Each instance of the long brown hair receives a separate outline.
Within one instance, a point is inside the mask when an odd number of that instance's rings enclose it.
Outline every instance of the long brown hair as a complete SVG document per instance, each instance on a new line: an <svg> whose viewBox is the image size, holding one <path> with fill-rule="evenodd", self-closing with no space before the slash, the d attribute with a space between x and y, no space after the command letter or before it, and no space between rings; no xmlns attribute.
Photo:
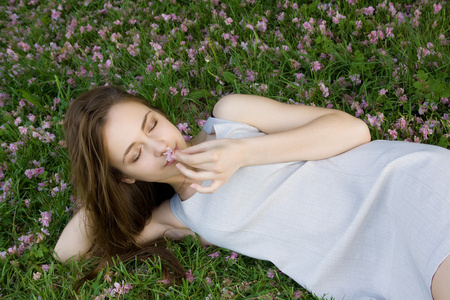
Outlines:
<svg viewBox="0 0 450 300"><path fill-rule="evenodd" d="M138 181L132 184L122 182L120 171L109 164L103 138L104 127L109 110L115 104L127 101L135 101L154 109L147 100L127 93L118 87L104 86L92 89L71 102L67 111L64 122L66 137L71 163L72 183L76 196L80 200L86 216L86 223L93 245L91 253L101 258L97 268L86 278L92 278L111 258L118 256L123 260L158 256L169 265L175 277L180 277L184 275L184 270L172 253L164 247L164 243L159 241L155 247L155 241L151 241L145 245L138 245L135 239L151 218L152 211L164 201L172 196L174 192L171 185ZM169 274L166 267L165 276Z"/></svg>

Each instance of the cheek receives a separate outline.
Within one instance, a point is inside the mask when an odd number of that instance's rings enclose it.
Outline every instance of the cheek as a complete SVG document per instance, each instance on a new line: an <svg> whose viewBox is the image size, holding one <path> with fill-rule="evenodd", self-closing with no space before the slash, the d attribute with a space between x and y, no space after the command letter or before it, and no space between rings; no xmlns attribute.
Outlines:
<svg viewBox="0 0 450 300"><path fill-rule="evenodd" d="M143 158L141 162L138 164L136 164L130 168L129 167L129 172L133 174L134 174L135 178L144 181L150 181L157 178L160 171L157 167L156 161L144 158Z"/></svg>

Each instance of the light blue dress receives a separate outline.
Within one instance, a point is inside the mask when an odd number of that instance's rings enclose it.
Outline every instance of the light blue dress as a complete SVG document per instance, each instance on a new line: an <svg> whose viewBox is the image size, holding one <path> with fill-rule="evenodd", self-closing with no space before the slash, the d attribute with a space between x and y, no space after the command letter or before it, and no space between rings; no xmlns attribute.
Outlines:
<svg viewBox="0 0 450 300"><path fill-rule="evenodd" d="M279 269L315 295L345 299L432 299L430 289L432 277L439 265L450 253L450 151L440 147L406 142L374 141L335 157L326 160L272 164L240 168L229 180L213 194L196 194L184 202L176 194L171 200L171 207L176 217L185 225L213 244L235 251L244 255L273 262ZM216 133L216 138L241 138L263 135L256 128L240 123L210 118L203 128L207 133Z"/></svg>

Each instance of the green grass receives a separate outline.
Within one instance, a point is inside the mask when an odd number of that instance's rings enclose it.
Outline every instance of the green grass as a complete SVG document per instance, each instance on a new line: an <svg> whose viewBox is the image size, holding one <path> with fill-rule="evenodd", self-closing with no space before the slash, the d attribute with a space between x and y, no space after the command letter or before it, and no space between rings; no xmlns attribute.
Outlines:
<svg viewBox="0 0 450 300"><path fill-rule="evenodd" d="M105 293L117 283L131 284L132 290L113 298L240 299L293 299L302 288L282 273L277 272L272 279L268 277L269 270L277 270L271 263L240 256L236 260L226 261L229 250L201 247L196 240L189 239L181 243L168 243L187 270L191 270L194 280L171 285L160 282L160 264L151 262L122 264L118 261L92 281L85 284L77 296L71 288L79 276L88 269L88 262L58 263L52 256L52 250L73 209L68 159L61 122L70 100L91 87L108 83L122 86L141 95L165 111L174 123L189 122L193 135L200 130L197 120L206 118L221 95L232 93L259 94L279 101L333 107L357 116L369 123L373 139L392 139L418 141L449 148L450 42L448 3L436 14L433 0L426 4L410 1L411 7L395 2L396 13L390 13L389 8L375 7L374 15L365 15L363 9L373 5L372 1L359 1L354 6L345 1L333 1L333 12L325 2L298 1L298 8L285 1L256 1L252 4L239 0L216 4L212 1L139 1L111 1L109 5L96 1L23 2L2 0L0 4L0 177L0 252L4 251L0 263L0 299L50 299L110 297ZM385 37L371 44L368 35L373 31L382 31ZM49 227L43 226L41 212L53 211ZM25 171L44 167L43 174L28 178ZM315 19L313 32L308 32L302 24ZM337 12L346 17L337 24L331 19ZM416 9L421 12L417 28L413 21ZM265 17L267 29L259 30L258 25ZM319 29L318 20L326 20L324 32ZM322 83L328 88L329 96L319 89ZM165 22L163 15L174 14L175 18ZM321 64L321 70L312 70L315 61ZM406 16L404 23L399 22L399 12ZM122 35L115 42L111 38L113 33ZM393 37L387 37L387 27L392 28ZM360 82L352 82L353 75L359 75ZM305 292L304 299L318 299ZM233 21L229 26L225 23L229 16ZM209 257L218 250L219 258ZM26 242L22 236L34 236ZM383 96L378 93L383 89L388 90ZM49 265L49 270L43 270L42 265Z"/></svg>

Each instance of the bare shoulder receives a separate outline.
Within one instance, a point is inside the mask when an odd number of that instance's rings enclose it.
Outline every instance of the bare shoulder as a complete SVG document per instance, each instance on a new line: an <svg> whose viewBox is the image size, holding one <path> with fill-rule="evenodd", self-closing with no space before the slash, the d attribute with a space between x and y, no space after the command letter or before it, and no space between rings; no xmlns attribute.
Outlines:
<svg viewBox="0 0 450 300"><path fill-rule="evenodd" d="M166 200L158 207L152 212L152 217L146 225L143 230L140 234L135 240L139 243L143 243L154 240L164 237L165 232L176 229L187 229L175 216L172 211L170 207L170 200Z"/></svg>
<svg viewBox="0 0 450 300"><path fill-rule="evenodd" d="M164 226L168 226L172 228L178 228L183 229L188 228L178 220L174 214L170 206L170 200L166 200L156 209L154 210L152 219L156 220L154 221Z"/></svg>
<svg viewBox="0 0 450 300"><path fill-rule="evenodd" d="M141 233L136 239L138 243L143 243L165 237L170 239L177 240L181 240L189 235L196 237L196 234L179 221L173 213L170 207L170 200L165 200L159 207L153 211L152 216L149 222ZM200 237L199 237L203 245L211 245L207 241Z"/></svg>

